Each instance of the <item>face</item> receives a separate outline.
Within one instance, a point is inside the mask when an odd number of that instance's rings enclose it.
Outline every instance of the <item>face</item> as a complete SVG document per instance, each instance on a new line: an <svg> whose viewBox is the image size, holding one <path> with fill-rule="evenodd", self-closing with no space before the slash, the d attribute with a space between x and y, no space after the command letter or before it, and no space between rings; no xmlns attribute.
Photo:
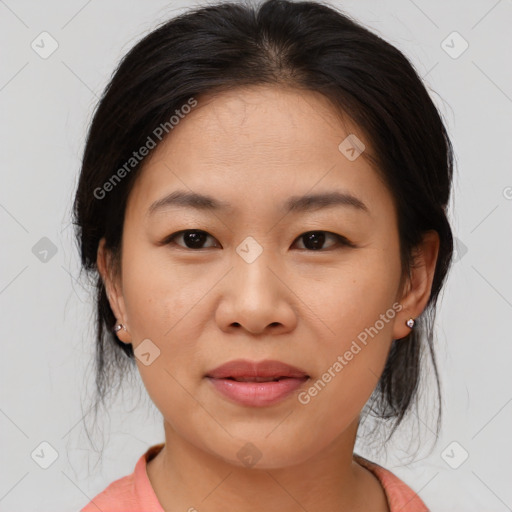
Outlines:
<svg viewBox="0 0 512 512"><path fill-rule="evenodd" d="M261 467L281 467L307 460L332 446L356 424L360 413L381 375L392 340L402 338L410 331L404 320L418 316L429 293L402 295L399 286L401 271L396 213L391 195L363 154L356 158L337 147L350 134L354 134L371 150L362 132L347 121L343 124L325 98L317 93L270 87L249 87L198 99L198 104L150 155L128 199L123 230L121 273L116 281L103 272L114 314L128 329L119 333L120 340L134 345L137 365L150 397L165 418L167 432L201 450L237 465L249 441L256 447ZM264 400L285 387L252 384L235 399L218 390L244 386L206 377L223 363L240 359L252 361L277 360L303 371L305 379L292 379L291 391L274 401ZM219 206L211 209L206 202L161 201L175 192L208 196ZM299 201L303 195L341 194L336 196ZM100 246L98 261L102 270L105 254Z"/></svg>

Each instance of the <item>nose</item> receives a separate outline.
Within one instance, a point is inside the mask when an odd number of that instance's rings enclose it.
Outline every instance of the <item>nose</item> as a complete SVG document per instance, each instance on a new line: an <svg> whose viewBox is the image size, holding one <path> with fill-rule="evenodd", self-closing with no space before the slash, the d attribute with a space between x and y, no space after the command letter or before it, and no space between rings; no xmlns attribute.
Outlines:
<svg viewBox="0 0 512 512"><path fill-rule="evenodd" d="M236 254L232 270L226 275L220 290L221 294L216 313L216 319L220 328L225 331L232 331L236 329L243 329L252 334L274 334L287 332L295 328L297 321L296 309L293 304L296 298L292 290L294 284L286 281L291 279L276 262L271 260L264 252L254 261L248 262Z"/></svg>

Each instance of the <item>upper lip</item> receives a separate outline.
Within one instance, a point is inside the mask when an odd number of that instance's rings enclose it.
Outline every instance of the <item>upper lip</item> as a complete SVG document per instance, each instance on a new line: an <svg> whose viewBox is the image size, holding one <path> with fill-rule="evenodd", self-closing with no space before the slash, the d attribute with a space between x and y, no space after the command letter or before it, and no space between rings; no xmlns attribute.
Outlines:
<svg viewBox="0 0 512 512"><path fill-rule="evenodd" d="M277 360L252 361L248 360L239 359L230 361L208 372L205 376L218 379L231 377L234 378L248 378L252 377L257 378L275 378L279 377L298 378L309 377L306 373L300 369Z"/></svg>

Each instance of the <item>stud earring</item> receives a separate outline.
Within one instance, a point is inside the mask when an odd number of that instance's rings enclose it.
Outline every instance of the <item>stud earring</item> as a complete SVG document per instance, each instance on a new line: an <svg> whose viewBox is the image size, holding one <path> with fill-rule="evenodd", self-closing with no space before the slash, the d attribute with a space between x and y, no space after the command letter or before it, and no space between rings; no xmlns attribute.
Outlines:
<svg viewBox="0 0 512 512"><path fill-rule="evenodd" d="M120 323L115 326L114 330L116 333L120 331L121 329L125 329L123 330L127 331L126 326L123 324Z"/></svg>
<svg viewBox="0 0 512 512"><path fill-rule="evenodd" d="M407 326L412 329L415 323L415 320L412 318L411 318L407 320L406 323Z"/></svg>

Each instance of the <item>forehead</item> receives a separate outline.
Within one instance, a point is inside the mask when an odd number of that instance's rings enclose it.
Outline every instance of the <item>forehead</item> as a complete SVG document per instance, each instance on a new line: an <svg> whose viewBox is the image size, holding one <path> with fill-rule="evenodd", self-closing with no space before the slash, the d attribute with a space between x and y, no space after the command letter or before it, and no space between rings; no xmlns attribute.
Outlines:
<svg viewBox="0 0 512 512"><path fill-rule="evenodd" d="M325 96L313 91L273 86L249 86L213 94L203 95L198 100L198 105L190 115L172 133L175 139L176 144L183 143L185 139L200 142L201 147L208 150L208 155L215 155L217 159L232 159L246 155L256 159L260 152L263 157L275 156L281 165L287 157L294 161L293 154L311 152L311 141L316 145L320 144L326 148L337 150L337 140L347 132L361 132L347 117L338 112ZM361 140L363 135L359 133Z"/></svg>
<svg viewBox="0 0 512 512"><path fill-rule="evenodd" d="M145 162L135 185L131 201L143 202L146 211L156 199L178 188L215 196L222 201L224 196L243 205L265 202L271 196L280 203L292 195L301 195L321 189L343 189L365 199L370 203L387 192L365 154L371 150L364 134L348 117L342 116L324 96L315 92L265 86L253 86L197 97L198 105L176 125ZM340 149L340 144L354 135L367 147L360 156L351 160Z"/></svg>

